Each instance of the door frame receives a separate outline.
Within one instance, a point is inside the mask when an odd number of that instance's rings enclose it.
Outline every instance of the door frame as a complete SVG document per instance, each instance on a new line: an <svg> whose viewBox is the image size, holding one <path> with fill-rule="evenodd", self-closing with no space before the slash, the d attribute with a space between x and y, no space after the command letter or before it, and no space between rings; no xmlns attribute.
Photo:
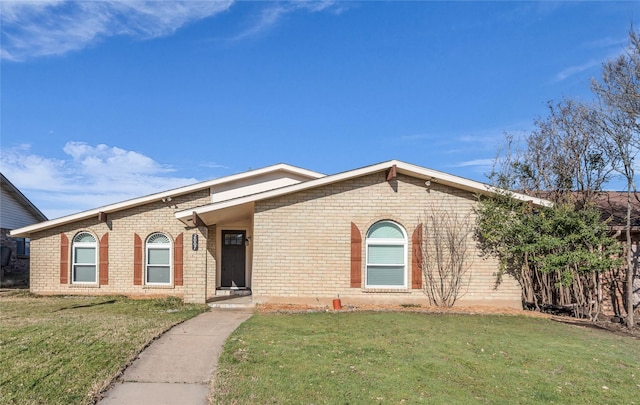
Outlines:
<svg viewBox="0 0 640 405"><path fill-rule="evenodd" d="M244 232L246 238L251 242L252 236L250 227L246 226L241 226L226 225L224 226L218 226L216 234L217 244L217 263L216 267L217 271L216 282L216 289L233 290L251 289L251 275L252 247L252 243L245 243L245 261L244 265L245 285L243 286L222 287L222 271L223 249L224 243L223 236L223 232Z"/></svg>

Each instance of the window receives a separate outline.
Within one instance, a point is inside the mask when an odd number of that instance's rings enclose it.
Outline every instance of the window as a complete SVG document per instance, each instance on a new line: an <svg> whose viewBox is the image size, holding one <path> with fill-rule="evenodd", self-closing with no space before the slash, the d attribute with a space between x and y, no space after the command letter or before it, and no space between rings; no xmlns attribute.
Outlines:
<svg viewBox="0 0 640 405"><path fill-rule="evenodd" d="M406 288L407 237L403 228L397 224L389 221L382 221L375 224L369 229L366 239L366 288Z"/></svg>
<svg viewBox="0 0 640 405"><path fill-rule="evenodd" d="M227 245L245 245L245 242L244 233L225 233L224 236L224 244Z"/></svg>
<svg viewBox="0 0 640 405"><path fill-rule="evenodd" d="M26 238L16 238L16 252L17 256L22 257L29 257L30 255L30 239Z"/></svg>
<svg viewBox="0 0 640 405"><path fill-rule="evenodd" d="M81 232L74 237L73 242L72 253L73 257L72 278L73 283L97 283L97 247L96 238L91 234L87 232Z"/></svg>
<svg viewBox="0 0 640 405"><path fill-rule="evenodd" d="M161 233L154 233L147 238L146 245L146 274L145 283L152 285L167 285L171 284L171 243L169 238L165 235Z"/></svg>

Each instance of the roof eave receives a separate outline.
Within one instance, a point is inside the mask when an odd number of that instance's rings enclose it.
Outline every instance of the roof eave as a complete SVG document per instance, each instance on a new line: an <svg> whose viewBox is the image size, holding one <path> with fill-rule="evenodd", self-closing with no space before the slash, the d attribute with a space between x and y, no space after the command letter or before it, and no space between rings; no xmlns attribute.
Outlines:
<svg viewBox="0 0 640 405"><path fill-rule="evenodd" d="M257 176L267 173L274 172L283 171L314 179L325 177L325 175L321 173L304 169L297 167L281 163L262 168L236 174L202 182L166 191L132 199L77 213L32 225L16 229L10 232L11 236L26 237L33 233L53 228L58 226L93 217L97 217L101 213L111 213L162 200L169 197L175 197L210 188L217 185Z"/></svg>
<svg viewBox="0 0 640 405"><path fill-rule="evenodd" d="M10 181L1 173L0 174L2 183L6 185L10 193L14 195L25 207L32 215L41 221L47 221L48 219L20 190Z"/></svg>
<svg viewBox="0 0 640 405"><path fill-rule="evenodd" d="M474 193L489 195L505 191L486 184L441 172L406 163L398 160L392 160L368 166L292 185L251 195L205 205L194 209L190 209L174 213L177 218L188 226L193 226L193 216L214 210L218 210L234 206L298 192L365 175L387 170L395 166L397 172L465 190ZM522 194L510 192L512 197L523 201L530 201L537 206L552 206L551 202L543 199L532 197Z"/></svg>

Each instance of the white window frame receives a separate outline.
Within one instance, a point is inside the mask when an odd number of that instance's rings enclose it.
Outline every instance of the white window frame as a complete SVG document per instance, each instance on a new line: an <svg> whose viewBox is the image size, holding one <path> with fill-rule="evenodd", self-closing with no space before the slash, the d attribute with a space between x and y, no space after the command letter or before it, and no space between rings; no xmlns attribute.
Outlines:
<svg viewBox="0 0 640 405"><path fill-rule="evenodd" d="M72 284L79 284L94 285L98 283L98 240L96 236L90 232L86 231L82 231L74 236L72 244L72 257L71 274ZM93 266L94 268L95 281L76 281L76 265L85 266ZM77 258L76 251L77 248L94 248L94 259L93 263L76 263ZM77 241L82 235L90 235L95 240L92 242L79 242Z"/></svg>
<svg viewBox="0 0 640 405"><path fill-rule="evenodd" d="M166 234L162 232L154 232L147 237L145 241L145 268L144 275L145 285L154 286L171 286L174 278L173 273L173 258L172 239ZM149 282L149 267L166 267L163 265L153 264L149 265L149 250L163 250L167 249L169 253L168 258L169 263L165 266L169 268L169 282ZM148 243L155 235L161 235L167 238L169 242L167 243Z"/></svg>
<svg viewBox="0 0 640 405"><path fill-rule="evenodd" d="M393 221L386 220L382 221L379 221L371 225L366 235L366 243L365 250L366 254L365 271L365 288L376 289L407 289L408 277L407 273L408 269L407 263L408 257L408 239L406 231L403 226ZM369 267L383 266L393 266L398 267L402 266L403 280L403 285L385 285L369 284ZM403 246L403 259L404 263L392 264L387 264L369 263L369 246ZM382 223L389 223L401 230L403 237L402 239L396 238L370 238L370 234L374 226L381 224Z"/></svg>

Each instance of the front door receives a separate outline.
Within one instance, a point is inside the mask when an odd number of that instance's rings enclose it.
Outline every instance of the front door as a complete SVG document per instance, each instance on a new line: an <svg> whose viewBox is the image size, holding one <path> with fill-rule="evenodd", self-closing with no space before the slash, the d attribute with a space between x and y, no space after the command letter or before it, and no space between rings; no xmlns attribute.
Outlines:
<svg viewBox="0 0 640 405"><path fill-rule="evenodd" d="M246 235L245 231L223 230L222 235L221 264L221 287L226 288L232 287L241 288L246 287L245 273L246 263L246 250L245 243Z"/></svg>

